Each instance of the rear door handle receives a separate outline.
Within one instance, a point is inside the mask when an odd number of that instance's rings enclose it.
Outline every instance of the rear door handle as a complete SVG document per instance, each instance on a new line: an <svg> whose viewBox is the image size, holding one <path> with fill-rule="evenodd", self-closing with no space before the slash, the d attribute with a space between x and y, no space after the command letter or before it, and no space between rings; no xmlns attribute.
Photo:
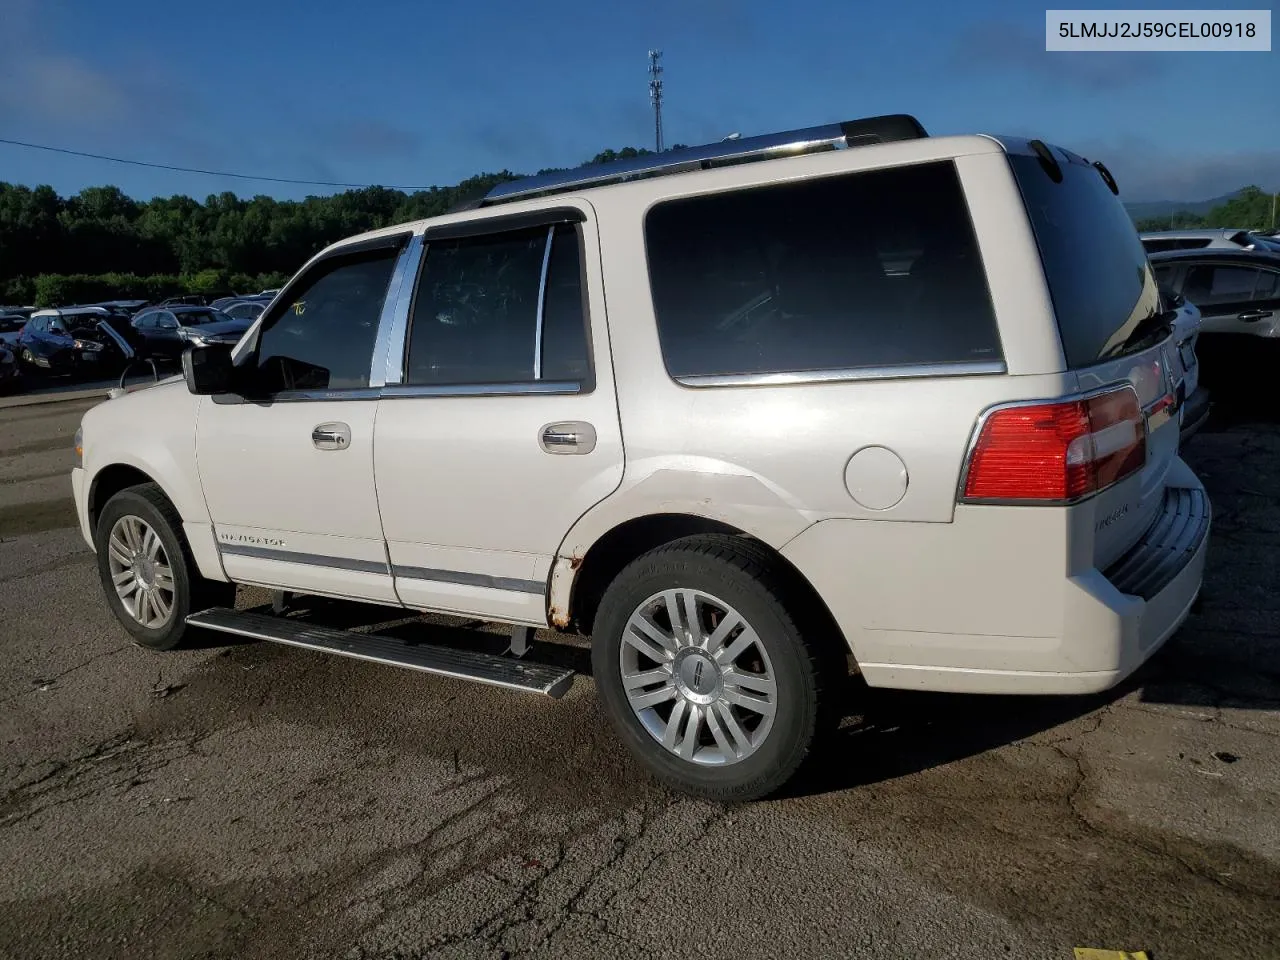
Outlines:
<svg viewBox="0 0 1280 960"><path fill-rule="evenodd" d="M1253 310L1240 313L1236 316L1239 321L1252 322L1268 318L1273 315L1273 311L1259 310Z"/></svg>
<svg viewBox="0 0 1280 960"><path fill-rule="evenodd" d="M349 424L338 422L328 422L317 425L312 432L312 442L317 449L326 450L341 450L349 447L351 436Z"/></svg>
<svg viewBox="0 0 1280 960"><path fill-rule="evenodd" d="M577 421L548 424L541 429L539 436L540 447L549 454L588 454L594 449L597 439L596 431L591 424Z"/></svg>

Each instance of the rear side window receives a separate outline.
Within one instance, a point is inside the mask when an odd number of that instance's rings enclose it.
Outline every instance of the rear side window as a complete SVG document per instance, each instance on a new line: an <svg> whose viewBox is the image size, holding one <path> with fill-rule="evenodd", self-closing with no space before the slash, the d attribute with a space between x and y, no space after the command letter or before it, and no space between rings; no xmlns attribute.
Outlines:
<svg viewBox="0 0 1280 960"><path fill-rule="evenodd" d="M1145 318L1160 311L1157 289L1144 246L1127 211L1094 167L1077 162L1061 162L1062 182L1054 182L1036 157L1016 153L1009 158L1024 200L1039 249L1068 368L1077 370L1123 354L1129 349L1124 343Z"/></svg>
<svg viewBox="0 0 1280 960"><path fill-rule="evenodd" d="M876 367L998 361L1002 358L994 313L970 217L954 164L939 162L673 200L658 204L646 215L645 234L652 295L663 356L670 375L677 378L807 372Z"/></svg>
<svg viewBox="0 0 1280 960"><path fill-rule="evenodd" d="M518 384L539 381L589 381L590 373L581 269L581 245L577 228L566 223L459 239L429 241L413 307L405 380L406 385Z"/></svg>
<svg viewBox="0 0 1280 960"><path fill-rule="evenodd" d="M1190 267L1183 288L1183 295L1195 304L1208 306L1217 304L1245 302L1250 300L1260 276L1260 271L1254 268L1234 265L1218 265L1198 264Z"/></svg>

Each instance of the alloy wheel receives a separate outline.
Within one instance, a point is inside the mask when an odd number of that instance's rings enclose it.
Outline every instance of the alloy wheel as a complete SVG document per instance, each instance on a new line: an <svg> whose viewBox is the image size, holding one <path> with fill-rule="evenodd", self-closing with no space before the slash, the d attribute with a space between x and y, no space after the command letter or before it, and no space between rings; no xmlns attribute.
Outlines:
<svg viewBox="0 0 1280 960"><path fill-rule="evenodd" d="M724 765L740 762L755 753L768 737L777 708L777 686L772 665L758 634L735 608L708 593L694 589L670 589L654 595L639 605L628 620L618 657L624 691L630 706L647 732L669 752L687 761L704 765Z"/></svg>

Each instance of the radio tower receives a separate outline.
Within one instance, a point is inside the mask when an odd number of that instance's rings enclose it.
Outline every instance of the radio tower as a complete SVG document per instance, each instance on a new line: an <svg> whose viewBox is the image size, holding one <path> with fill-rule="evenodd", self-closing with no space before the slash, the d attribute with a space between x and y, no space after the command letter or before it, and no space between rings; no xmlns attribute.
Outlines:
<svg viewBox="0 0 1280 960"><path fill-rule="evenodd" d="M655 148L658 153L663 152L662 110L663 83L661 76L663 69L660 63L662 51L651 49L648 54L649 58L648 72L650 76L649 87L650 97L654 112L655 134Z"/></svg>

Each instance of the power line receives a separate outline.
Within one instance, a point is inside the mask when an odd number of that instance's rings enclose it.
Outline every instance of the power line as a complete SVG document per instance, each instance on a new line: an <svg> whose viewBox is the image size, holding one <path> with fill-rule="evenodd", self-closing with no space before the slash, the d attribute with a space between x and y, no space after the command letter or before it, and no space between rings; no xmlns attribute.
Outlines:
<svg viewBox="0 0 1280 960"><path fill-rule="evenodd" d="M4 144L38 150L129 165L180 172L249 180L299 185L356 188L379 186L407 192L421 191L430 188L414 186L379 185L273 177L194 168L115 157L9 139L0 138L0 144Z"/></svg>

